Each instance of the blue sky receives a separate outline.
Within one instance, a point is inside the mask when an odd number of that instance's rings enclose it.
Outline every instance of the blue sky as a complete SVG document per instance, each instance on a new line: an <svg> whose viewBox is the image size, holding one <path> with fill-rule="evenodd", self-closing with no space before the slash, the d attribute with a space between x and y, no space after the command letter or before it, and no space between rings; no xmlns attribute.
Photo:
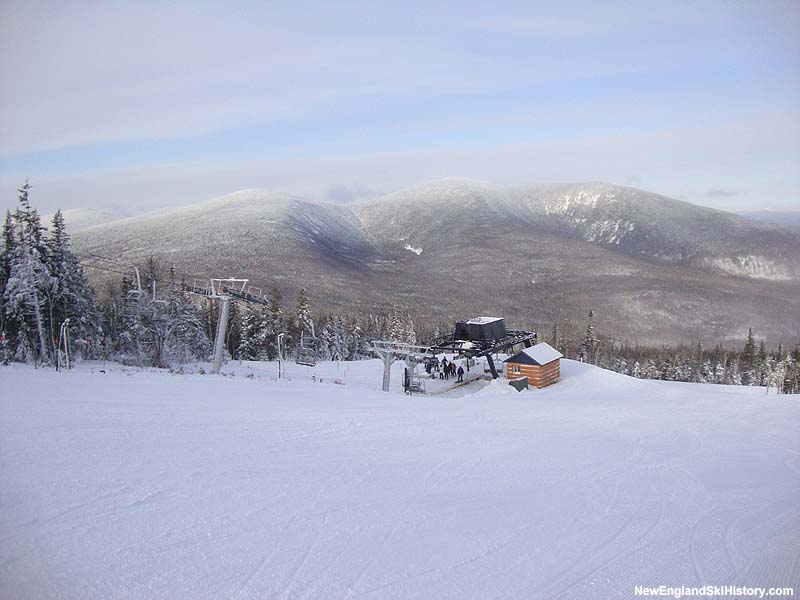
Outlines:
<svg viewBox="0 0 800 600"><path fill-rule="evenodd" d="M340 201L364 198L437 177L462 176L512 185L554 181L601 180L640 187L700 204L723 208L800 207L800 2L662 2L520 3L172 2L5 2L0 10L0 207L14 205L16 187L28 177L34 186L34 202L45 210L86 206L137 211L196 202L238 189L260 187Z"/></svg>

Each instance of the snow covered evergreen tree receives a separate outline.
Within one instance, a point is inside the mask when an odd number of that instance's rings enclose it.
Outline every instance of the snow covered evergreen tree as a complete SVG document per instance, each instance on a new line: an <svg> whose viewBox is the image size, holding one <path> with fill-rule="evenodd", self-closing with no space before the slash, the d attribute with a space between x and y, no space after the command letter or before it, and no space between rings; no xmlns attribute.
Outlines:
<svg viewBox="0 0 800 600"><path fill-rule="evenodd" d="M612 368L615 372L627 375L631 374L627 360L624 356L620 356L612 360Z"/></svg>
<svg viewBox="0 0 800 600"><path fill-rule="evenodd" d="M402 341L411 345L415 345L417 341L416 332L415 333L414 323L410 314L407 315L405 322L403 325L403 337Z"/></svg>
<svg viewBox="0 0 800 600"><path fill-rule="evenodd" d="M405 342L405 329L402 320L396 307L395 307L390 316L388 336L390 341L401 342Z"/></svg>
<svg viewBox="0 0 800 600"><path fill-rule="evenodd" d="M5 290L11 271L11 261L14 253L15 243L14 230L12 217L10 211L7 211L3 227L2 238L3 245L0 249L0 335L2 338L6 354L10 345L9 339L15 336L16 332L11 329L12 323L7 320L4 307L5 305Z"/></svg>
<svg viewBox="0 0 800 600"><path fill-rule="evenodd" d="M298 352L301 347L308 347L310 342L305 340L315 334L315 330L309 304L309 299L305 288L301 288L298 293L296 300L294 319L290 333L293 340L293 345Z"/></svg>
<svg viewBox="0 0 800 600"><path fill-rule="evenodd" d="M369 344L358 318L353 318L349 324L348 333L348 360L361 360L368 356L368 346Z"/></svg>
<svg viewBox="0 0 800 600"><path fill-rule="evenodd" d="M135 288L127 292L125 301L122 351L128 361L163 368L169 367L172 362L185 363L191 359L207 359L211 344L205 332L203 320L193 304L188 293L184 291L182 286L173 285L166 300L158 297L157 276L162 271L154 260L149 260L145 270L145 281L149 283L149 290ZM170 276L174 283L174 270Z"/></svg>
<svg viewBox="0 0 800 600"><path fill-rule="evenodd" d="M786 394L795 394L800 393L800 343L798 343L791 354L787 356L782 391Z"/></svg>
<svg viewBox="0 0 800 600"><path fill-rule="evenodd" d="M640 379L644 377L644 372L641 366L639 361L635 361L631 372L631 376L635 378Z"/></svg>
<svg viewBox="0 0 800 600"><path fill-rule="evenodd" d="M695 380L700 383L714 383L714 375L712 369L710 360L706 359L707 360L703 360L697 373Z"/></svg>
<svg viewBox="0 0 800 600"><path fill-rule="evenodd" d="M42 241L42 229L37 211L31 207L29 197L30 185L26 182L19 191L19 206L13 215L13 228L15 232L15 239L9 257L9 274L3 291L4 299L3 306L7 322L11 323L16 335L13 341L15 356L18 360L32 359L38 362L48 362L52 354L52 345L47 342L52 336L47 323L48 302L54 282L49 272L46 247Z"/></svg>
<svg viewBox="0 0 800 600"><path fill-rule="evenodd" d="M645 378L650 379L661 379L661 372L657 364L651 360L648 360L646 366L644 370Z"/></svg>
<svg viewBox="0 0 800 600"><path fill-rule="evenodd" d="M256 311L251 306L244 310L239 322L240 332L237 353L239 360L256 360L259 355L259 330L261 325L262 319L261 311Z"/></svg>
<svg viewBox="0 0 800 600"><path fill-rule="evenodd" d="M346 319L343 315L339 315L336 319L336 323L334 331L334 344L331 355L334 360L348 360L348 331Z"/></svg>
<svg viewBox="0 0 800 600"><path fill-rule="evenodd" d="M721 360L716 363L714 370L712 383L721 384L726 383L726 366L724 360Z"/></svg>
<svg viewBox="0 0 800 600"><path fill-rule="evenodd" d="M72 253L62 213L59 209L54 215L49 236L46 241L48 266L53 282L50 289L49 302L50 329L56 336L63 322L68 318L71 337L84 357L99 355L102 331L94 292L77 257Z"/></svg>
<svg viewBox="0 0 800 600"><path fill-rule="evenodd" d="M262 353L259 358L267 360L275 360L278 355L278 351L277 336L282 333L284 334L288 333L288 326L286 317L283 310L283 297L277 285L273 285L268 295L268 305L262 316L262 321L259 330L258 345Z"/></svg>
<svg viewBox="0 0 800 600"><path fill-rule="evenodd" d="M179 286L174 286L170 294L167 307L167 324L166 355L168 360L184 364L196 359L204 360L209 356L211 349L211 343L204 330L202 320L193 302L189 293L185 291L185 285L182 281Z"/></svg>
<svg viewBox="0 0 800 600"><path fill-rule="evenodd" d="M753 335L752 328L750 328L748 334L747 340L738 363L738 372L741 368L741 382L745 385L757 385L758 378L757 371L757 352L755 340Z"/></svg>
<svg viewBox="0 0 800 600"><path fill-rule="evenodd" d="M758 353L756 357L756 365L755 369L756 373L756 381L755 385L763 386L767 384L771 369L770 359L766 351L764 340L760 340Z"/></svg>

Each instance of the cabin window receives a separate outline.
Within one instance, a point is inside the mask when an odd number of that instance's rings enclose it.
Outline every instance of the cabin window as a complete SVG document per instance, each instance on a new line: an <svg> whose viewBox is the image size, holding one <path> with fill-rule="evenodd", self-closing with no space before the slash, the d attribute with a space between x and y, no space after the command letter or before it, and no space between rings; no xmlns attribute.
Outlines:
<svg viewBox="0 0 800 600"><path fill-rule="evenodd" d="M516 374L520 374L520 366L515 364L514 366L513 364L513 373Z"/></svg>

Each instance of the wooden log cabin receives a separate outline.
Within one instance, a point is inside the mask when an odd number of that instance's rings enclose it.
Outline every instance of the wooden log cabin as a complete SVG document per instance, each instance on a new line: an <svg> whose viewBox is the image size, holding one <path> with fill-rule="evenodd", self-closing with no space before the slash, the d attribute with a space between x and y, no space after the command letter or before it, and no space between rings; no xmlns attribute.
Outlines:
<svg viewBox="0 0 800 600"><path fill-rule="evenodd" d="M529 384L537 388L543 388L558 382L560 375L560 360L564 356L547 343L542 342L515 354L504 361L506 365L506 375L508 379L515 379L527 376Z"/></svg>

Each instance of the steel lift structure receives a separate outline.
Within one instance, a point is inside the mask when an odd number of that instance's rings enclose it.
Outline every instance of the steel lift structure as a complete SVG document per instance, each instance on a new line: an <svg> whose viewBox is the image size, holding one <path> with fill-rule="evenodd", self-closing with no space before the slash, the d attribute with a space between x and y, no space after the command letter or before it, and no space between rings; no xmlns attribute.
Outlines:
<svg viewBox="0 0 800 600"><path fill-rule="evenodd" d="M370 350L383 360L384 366L382 390L388 392L390 388L391 367L395 360L402 359L406 364L407 379L405 387L407 392L423 392L421 380L416 374L416 366L423 361L425 357L432 356L429 347L384 340L377 340L372 342Z"/></svg>
<svg viewBox="0 0 800 600"><path fill-rule="evenodd" d="M194 279L192 285L182 285L183 291L211 299L220 301L219 316L214 344L212 372L218 374L221 368L231 302L238 301L267 306L269 302L264 296L261 288L249 286L249 279L237 278L211 278L207 279ZM85 253L80 256L83 266L126 275L121 269L132 269L134 277L125 299L136 302L146 295L152 297L152 302L162 303L165 301L156 299L156 281L152 281L152 290L146 292L142 287L142 278L138 267L113 258L91 253ZM65 330L62 334L68 334Z"/></svg>
<svg viewBox="0 0 800 600"><path fill-rule="evenodd" d="M191 286L184 286L184 290L191 293L219 301L219 313L214 345L214 352L211 372L218 375L222 365L224 346L230 311L230 305L232 301L241 301L254 304L268 305L268 300L263 297L262 289L248 285L250 279L232 278L211 278L207 287L204 280L195 280Z"/></svg>
<svg viewBox="0 0 800 600"><path fill-rule="evenodd" d="M470 359L486 357L491 374L495 380L499 377L492 355L498 353L507 352L515 348L530 347L536 343L538 333L530 331L505 329L504 318L492 317L479 317L464 321L457 322L452 335L437 338L428 346L420 346L390 341L374 341L370 349L383 360L384 366L382 391L389 391L391 366L394 361L400 359L406 362L408 378L406 382L407 391L425 391L417 387L416 366L426 358L431 358L438 354L450 354L465 358Z"/></svg>
<svg viewBox="0 0 800 600"><path fill-rule="evenodd" d="M529 331L505 329L504 318L494 317L479 317L464 321L457 322L453 334L435 339L430 346L430 351L436 354L443 353L454 354L468 359L486 357L491 374L495 380L499 377L492 355L509 351L513 348L530 347L536 343L538 333Z"/></svg>

